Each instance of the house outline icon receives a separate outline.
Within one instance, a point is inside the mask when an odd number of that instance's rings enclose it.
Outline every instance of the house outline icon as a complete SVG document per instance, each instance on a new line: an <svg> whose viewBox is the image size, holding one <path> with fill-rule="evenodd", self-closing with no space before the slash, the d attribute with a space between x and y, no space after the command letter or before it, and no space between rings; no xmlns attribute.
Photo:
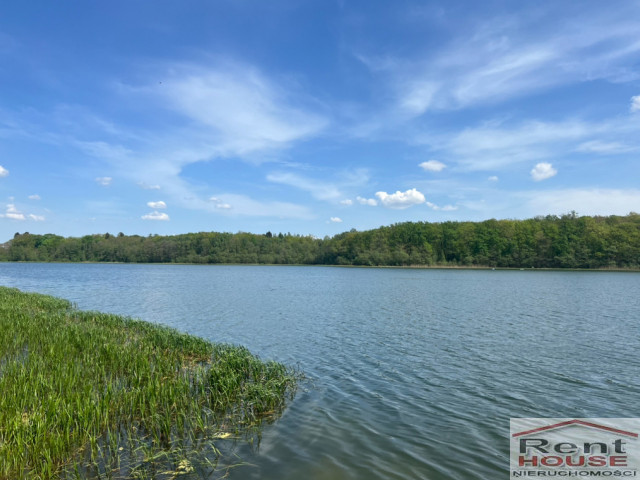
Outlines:
<svg viewBox="0 0 640 480"><path fill-rule="evenodd" d="M565 421L545 426L519 432L512 434L513 438L519 437L541 432L563 428L572 425L579 425L584 427L591 428L618 434L634 438L638 438L638 433L635 433L606 426L573 418L572 420Z"/></svg>

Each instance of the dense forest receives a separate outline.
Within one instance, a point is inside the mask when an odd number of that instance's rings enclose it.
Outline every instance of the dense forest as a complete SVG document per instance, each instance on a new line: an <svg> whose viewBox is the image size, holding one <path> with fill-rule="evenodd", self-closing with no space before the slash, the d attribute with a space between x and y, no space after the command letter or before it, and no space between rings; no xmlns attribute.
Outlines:
<svg viewBox="0 0 640 480"><path fill-rule="evenodd" d="M67 238L51 234L41 235L18 233L0 249L0 260L15 261L182 263L299 264L386 266L470 266L536 268L640 268L640 214L632 213L626 216L591 217L572 214L549 216L523 220L489 220L481 222L447 222L439 223L413 222L401 223L362 232L354 230L322 239L301 235L202 232L170 236L152 236L98 234Z"/></svg>

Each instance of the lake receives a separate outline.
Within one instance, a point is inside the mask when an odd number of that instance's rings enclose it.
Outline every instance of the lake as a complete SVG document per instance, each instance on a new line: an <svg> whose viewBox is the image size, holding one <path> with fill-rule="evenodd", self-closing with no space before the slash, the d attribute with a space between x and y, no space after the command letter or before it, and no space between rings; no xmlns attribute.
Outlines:
<svg viewBox="0 0 640 480"><path fill-rule="evenodd" d="M308 267L69 264L4 264L0 264L0 284L67 298L82 308L128 315L164 324L216 341L242 344L261 357L299 366L309 378L279 421L265 429L259 448L238 447L241 458L252 465L231 470L230 479L326 480L359 479L487 479L508 478L509 417L640 417L640 273L602 272L514 271Z"/></svg>

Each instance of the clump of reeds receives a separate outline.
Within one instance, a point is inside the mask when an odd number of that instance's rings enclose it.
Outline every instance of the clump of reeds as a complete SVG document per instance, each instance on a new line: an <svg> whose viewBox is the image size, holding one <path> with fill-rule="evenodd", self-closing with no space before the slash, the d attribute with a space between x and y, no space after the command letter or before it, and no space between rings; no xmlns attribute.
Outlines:
<svg viewBox="0 0 640 480"><path fill-rule="evenodd" d="M75 310L66 300L0 287L0 478L165 478L186 477L214 469L219 458L222 438L255 432L261 421L276 418L294 392L301 374L278 363L260 360L243 347L215 344L170 328L113 315Z"/></svg>

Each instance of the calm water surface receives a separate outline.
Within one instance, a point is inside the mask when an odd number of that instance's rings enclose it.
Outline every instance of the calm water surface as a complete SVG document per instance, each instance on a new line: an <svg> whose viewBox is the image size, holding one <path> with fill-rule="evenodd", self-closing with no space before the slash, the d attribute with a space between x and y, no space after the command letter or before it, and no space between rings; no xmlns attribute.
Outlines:
<svg viewBox="0 0 640 480"><path fill-rule="evenodd" d="M0 264L0 284L68 298L82 308L118 313L166 324L211 340L243 344L262 357L298 365L310 378L279 421L266 429L257 453L241 446L241 457L254 465L231 471L233 479L434 479L499 479L508 475L508 433L510 417L640 417L640 273L373 269L296 267L51 264Z"/></svg>

